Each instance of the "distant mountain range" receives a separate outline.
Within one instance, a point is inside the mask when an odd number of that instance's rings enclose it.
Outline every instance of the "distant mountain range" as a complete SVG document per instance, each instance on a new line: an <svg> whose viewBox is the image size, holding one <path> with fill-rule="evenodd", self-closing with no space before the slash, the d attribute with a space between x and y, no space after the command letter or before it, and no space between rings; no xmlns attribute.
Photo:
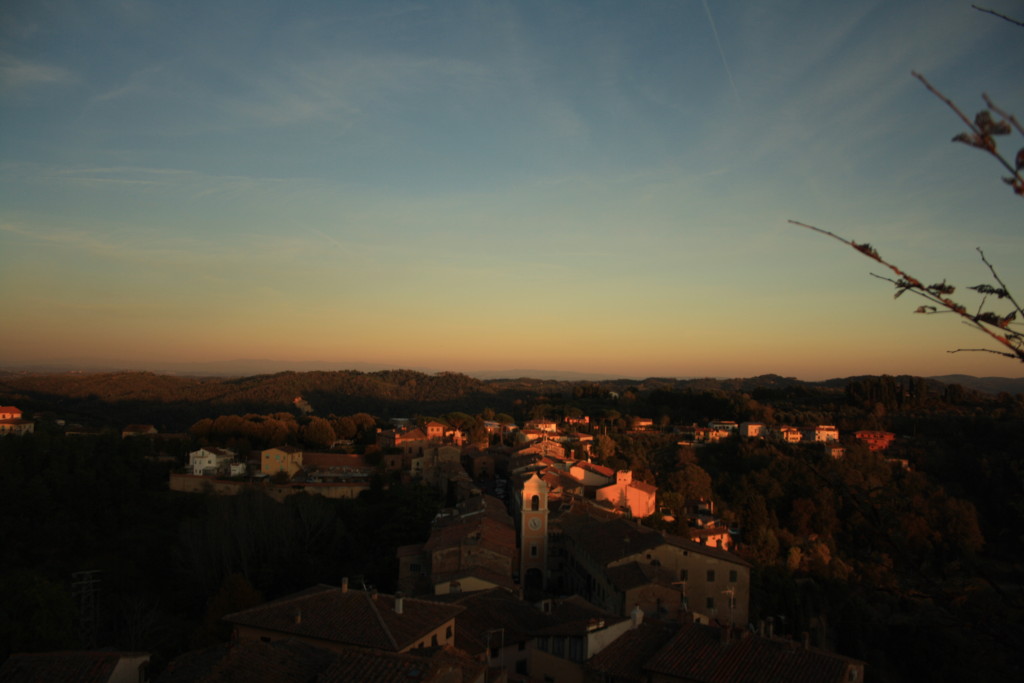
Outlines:
<svg viewBox="0 0 1024 683"><path fill-rule="evenodd" d="M63 359L45 363L0 365L0 371L46 373L139 371L188 377L235 378L262 376L285 372L329 372L347 370L367 373L400 369L435 375L442 371L432 368L361 362L342 363L321 361L282 361L266 359L242 359L208 362L146 362L128 363L111 360L93 359ZM504 370L487 370L467 371L459 373L481 380L521 379L548 380L567 382L634 381L639 382L658 378L642 378L616 374L519 368ZM808 381L775 375L763 375L750 378L695 378L691 377L663 378L668 381L685 380L694 383L746 391L756 387L804 384L834 386L843 384L851 378L837 378L821 381ZM978 377L957 374L937 376L927 378L946 384L959 384L967 388L990 394L1007 393L1024 393L1024 378L990 377Z"/></svg>

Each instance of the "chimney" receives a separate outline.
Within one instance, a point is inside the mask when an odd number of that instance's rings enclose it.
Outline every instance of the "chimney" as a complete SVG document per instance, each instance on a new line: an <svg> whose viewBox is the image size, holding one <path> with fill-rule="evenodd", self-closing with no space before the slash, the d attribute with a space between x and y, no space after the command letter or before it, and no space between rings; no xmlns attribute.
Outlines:
<svg viewBox="0 0 1024 683"><path fill-rule="evenodd" d="M395 613L400 615L403 614L404 605L403 602L403 596L401 592L396 592L394 598L394 609Z"/></svg>
<svg viewBox="0 0 1024 683"><path fill-rule="evenodd" d="M343 577L341 583L341 592L343 593L347 593L348 589L348 584L349 580L348 577Z"/></svg>
<svg viewBox="0 0 1024 683"><path fill-rule="evenodd" d="M631 613L632 623L631 629L636 629L643 623L644 613L639 606L638 602L634 607Z"/></svg>
<svg viewBox="0 0 1024 683"><path fill-rule="evenodd" d="M302 621L302 615L301 608L300 608L296 610L294 617L294 621L295 625L300 625Z"/></svg>

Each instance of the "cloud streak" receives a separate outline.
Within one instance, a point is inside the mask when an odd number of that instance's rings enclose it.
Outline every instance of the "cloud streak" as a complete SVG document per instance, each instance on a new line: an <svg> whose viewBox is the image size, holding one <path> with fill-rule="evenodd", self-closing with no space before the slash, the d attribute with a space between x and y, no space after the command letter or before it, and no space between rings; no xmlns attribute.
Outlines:
<svg viewBox="0 0 1024 683"><path fill-rule="evenodd" d="M707 0L702 0L703 5L722 63L730 84L732 91L738 105L739 102L739 94L730 68L724 52L715 22L708 4Z"/></svg>

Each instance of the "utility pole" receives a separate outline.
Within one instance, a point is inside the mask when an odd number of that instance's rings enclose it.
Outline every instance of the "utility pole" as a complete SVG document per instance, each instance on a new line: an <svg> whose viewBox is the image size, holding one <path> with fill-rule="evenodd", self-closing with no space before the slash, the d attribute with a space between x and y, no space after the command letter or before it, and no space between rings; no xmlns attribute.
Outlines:
<svg viewBox="0 0 1024 683"><path fill-rule="evenodd" d="M723 595L727 595L729 599L729 617L729 624L732 625L733 623L733 611L735 600L735 589L731 588L722 591Z"/></svg>

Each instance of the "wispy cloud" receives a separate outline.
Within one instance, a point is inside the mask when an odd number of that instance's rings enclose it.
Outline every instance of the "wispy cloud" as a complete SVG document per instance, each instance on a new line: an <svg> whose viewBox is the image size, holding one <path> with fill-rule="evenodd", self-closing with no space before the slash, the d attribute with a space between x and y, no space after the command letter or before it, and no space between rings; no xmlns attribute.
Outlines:
<svg viewBox="0 0 1024 683"><path fill-rule="evenodd" d="M7 89L16 89L34 85L58 84L72 82L75 76L69 71L61 67L21 59L8 55L0 55L0 87Z"/></svg>
<svg viewBox="0 0 1024 683"><path fill-rule="evenodd" d="M710 9L706 0L702 0L703 5L717 47L734 96L738 103L739 97L733 76L724 52L715 22Z"/></svg>

